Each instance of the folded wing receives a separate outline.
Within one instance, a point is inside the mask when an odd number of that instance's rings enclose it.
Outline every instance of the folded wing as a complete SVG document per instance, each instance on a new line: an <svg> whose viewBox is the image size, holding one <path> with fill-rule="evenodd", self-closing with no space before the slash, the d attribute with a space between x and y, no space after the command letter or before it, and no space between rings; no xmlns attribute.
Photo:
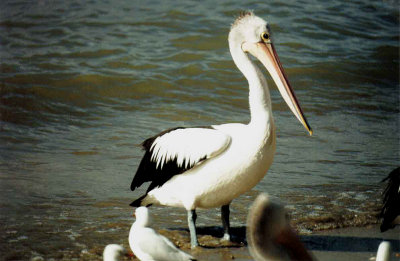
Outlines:
<svg viewBox="0 0 400 261"><path fill-rule="evenodd" d="M202 162L219 154L227 149L231 141L231 137L224 133L211 127L209 128L184 128L181 127L165 131L155 136L144 141L142 145L146 152L142 159L131 184L131 191L140 186L145 182L152 181L147 192L157 186L161 186L171 178L176 175L180 174Z"/></svg>

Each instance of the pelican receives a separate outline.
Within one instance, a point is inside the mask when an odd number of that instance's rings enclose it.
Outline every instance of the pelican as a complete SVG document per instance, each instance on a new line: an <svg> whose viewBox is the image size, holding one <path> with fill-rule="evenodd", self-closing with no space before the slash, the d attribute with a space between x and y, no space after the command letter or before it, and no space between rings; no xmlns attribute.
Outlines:
<svg viewBox="0 0 400 261"><path fill-rule="evenodd" d="M273 260L277 261L290 260L297 260L310 261L315 260L307 250L291 227L285 209L281 204L270 199L270 198L266 193L262 193L255 200L250 209L247 219L247 223L246 236L249 247L249 250L253 258L257 261Z"/></svg>
<svg viewBox="0 0 400 261"><path fill-rule="evenodd" d="M198 245L195 223L197 218L196 209L205 209L217 207L221 207L221 216L224 233L223 239L230 240L229 205L233 199L250 190L264 177L273 160L276 144L276 136L274 120L272 113L270 93L263 73L251 59L249 55L253 56L261 62L271 75L281 94L291 110L311 135L312 131L304 115L281 64L272 41L271 31L268 23L259 17L255 16L253 12L245 12L238 17L232 25L228 38L230 51L235 64L247 79L249 86L249 105L251 118L248 124L233 123L203 127L186 128L180 127L167 130L142 142L145 153L141 161L131 184L131 190L134 190L145 182L151 182L145 194L130 204L135 207L141 206L160 205L185 208L188 214L188 224L192 249Z"/></svg>
<svg viewBox="0 0 400 261"><path fill-rule="evenodd" d="M159 234L151 228L149 227L151 220L149 212L146 207L140 207L135 210L136 220L131 227L129 235L129 244L134 254L142 261L161 260L181 261L185 261L196 260L194 257L180 250L170 241L165 237Z"/></svg>

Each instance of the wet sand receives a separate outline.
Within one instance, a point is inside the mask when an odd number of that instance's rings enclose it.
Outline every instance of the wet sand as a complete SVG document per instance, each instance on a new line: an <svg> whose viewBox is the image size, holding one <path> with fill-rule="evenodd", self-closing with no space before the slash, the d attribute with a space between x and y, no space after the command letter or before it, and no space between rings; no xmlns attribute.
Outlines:
<svg viewBox="0 0 400 261"><path fill-rule="evenodd" d="M358 261L375 260L376 252L379 245L382 240L391 241L393 252L392 261L400 260L400 227L381 233L378 225L365 227L354 227L314 232L306 235L301 235L301 239L307 247L318 260L329 261L345 260ZM160 233L168 237L174 243L183 250L193 255L199 260L235 260L244 261L253 260L249 253L245 240L245 227L239 227L233 228L234 242L221 241L222 231L221 227L199 227L198 232L200 247L193 250L190 249L189 234L186 229L178 229L173 228L165 230L159 230ZM65 256L60 260L101 260L102 248L98 247L80 252L79 256ZM124 257L124 260L139 260L134 257ZM129 249L128 241L123 245ZM44 260L39 258L36 260Z"/></svg>
<svg viewBox="0 0 400 261"><path fill-rule="evenodd" d="M391 242L393 252L392 261L400 260L400 227L381 233L378 225L363 227L354 227L316 232L311 235L306 236L302 236L302 240L318 260L328 261L332 260L347 260L356 261L375 260L377 250L379 245L383 240Z"/></svg>
<svg viewBox="0 0 400 261"><path fill-rule="evenodd" d="M366 227L354 227L315 232L308 235L301 235L301 239L309 250L311 250L314 256L319 260L329 261L346 260L358 261L373 260L376 255L376 251L379 245L382 240L390 241L394 251L393 260L400 260L400 227L383 233L379 232L379 226L375 225ZM199 238L200 244L204 247L191 251L189 248L189 244L187 231L160 231L165 235L171 238L186 251L190 252L200 260L252 260L245 242L245 227L237 228L233 231L236 243L221 242L219 238L222 234L222 229L214 227L199 228ZM171 234L177 234L177 237L171 237ZM182 238L183 233L187 235Z"/></svg>
<svg viewBox="0 0 400 261"><path fill-rule="evenodd" d="M311 234L301 236L302 241L318 260L328 261L347 260L357 261L374 260L379 245L382 240L391 241L393 252L393 260L400 260L400 227L383 233L379 232L379 226L375 225L366 227L354 227L330 230L314 232ZM189 252L200 260L252 260L245 242L245 227L237 228L233 231L236 243L221 242L219 238L222 236L222 229L214 227L203 228L199 229L199 238L200 244L204 247L191 251L189 248L188 234L182 241L179 238L173 238L177 244L176 239L180 242L184 242L181 246L184 250ZM171 238L171 234L174 234L178 231L160 231ZM178 233L181 238L183 231ZM184 234L188 233L184 231Z"/></svg>

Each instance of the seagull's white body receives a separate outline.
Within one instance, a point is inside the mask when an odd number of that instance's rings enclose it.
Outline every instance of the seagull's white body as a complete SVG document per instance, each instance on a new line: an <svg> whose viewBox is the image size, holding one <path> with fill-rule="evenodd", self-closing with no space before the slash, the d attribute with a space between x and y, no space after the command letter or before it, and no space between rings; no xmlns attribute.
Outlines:
<svg viewBox="0 0 400 261"><path fill-rule="evenodd" d="M196 260L192 256L180 250L170 241L165 237L159 234L147 225L150 223L148 209L145 207L139 207L136 211L136 220L133 224L130 230L129 237L129 244L133 252L140 260L145 261L150 261L154 260L163 261L183 261Z"/></svg>
<svg viewBox="0 0 400 261"><path fill-rule="evenodd" d="M232 57L236 65L249 82L249 101L251 118L248 124L235 123L219 125L214 125L209 128L179 128L166 131L145 141L143 145L146 151L131 185L132 191L147 181L152 181L146 194L133 202L131 206L145 206L153 204L180 207L185 208L188 212L189 227L193 247L198 244L195 238L195 208L210 208L222 206L222 216L225 233L224 237L229 239L229 205L232 200L253 188L265 175L273 160L276 144L276 138L275 127L272 112L270 95L266 80L261 71L250 58L248 53L258 58L269 71L283 97L295 115L311 134L312 132L302 112L281 65L270 38L269 27L265 21L249 12L238 18L232 26L229 36L229 45Z"/></svg>
<svg viewBox="0 0 400 261"><path fill-rule="evenodd" d="M110 244L106 246L103 252L103 261L120 261L122 256L123 255L127 252L126 251L124 247L120 245L116 244Z"/></svg>
<svg viewBox="0 0 400 261"><path fill-rule="evenodd" d="M391 246L390 242L386 241L382 241L379 246L377 252L376 261L390 261L391 259Z"/></svg>

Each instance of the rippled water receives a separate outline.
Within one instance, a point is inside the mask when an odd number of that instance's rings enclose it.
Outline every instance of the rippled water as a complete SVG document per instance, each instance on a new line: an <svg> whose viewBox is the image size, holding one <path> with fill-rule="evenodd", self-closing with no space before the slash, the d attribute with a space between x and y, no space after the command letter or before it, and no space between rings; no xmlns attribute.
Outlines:
<svg viewBox="0 0 400 261"><path fill-rule="evenodd" d="M132 220L128 203L143 191L130 192L129 185L142 155L139 144L146 138L169 127L244 122L249 120L247 82L233 64L228 50L227 39L230 24L242 9L252 9L271 24L278 53L314 132L311 138L291 113L270 80L274 114L278 130L277 153L269 173L253 191L235 200L232 207L232 223L237 226L244 225L247 208L259 191L265 191L287 202L295 224L302 230L374 223L383 185L378 182L399 164L399 22L398 3L390 1L332 1L328 3L317 1L251 1L245 4L240 1L188 1L176 3L164 1L17 1L0 2L0 160L1 235L0 251L7 254L4 259L27 259L36 255L60 259L67 254L78 256L84 251L113 242L126 244L127 230ZM158 227L186 227L185 211L154 207ZM218 210L199 212L199 224L219 224Z"/></svg>

